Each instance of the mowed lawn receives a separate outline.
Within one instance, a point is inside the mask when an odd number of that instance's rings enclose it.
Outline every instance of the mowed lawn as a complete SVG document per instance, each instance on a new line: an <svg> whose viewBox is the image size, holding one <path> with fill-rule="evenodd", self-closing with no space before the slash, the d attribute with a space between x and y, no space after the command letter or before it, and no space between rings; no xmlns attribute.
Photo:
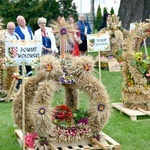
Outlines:
<svg viewBox="0 0 150 150"><path fill-rule="evenodd" d="M111 108L111 115L108 122L104 128L103 131L105 133L121 144L121 149L124 150L150 150L150 121L142 121L134 122L136 121L131 121L130 117L124 114L113 108ZM14 125L12 115L12 104L11 102L7 103L3 102L0 102L0 150L20 150L21 148L14 133L15 128ZM101 76L102 82L105 86L108 92L110 99L110 103L117 102L121 102L122 77L121 72L110 72L107 70L102 70L102 74ZM88 97L86 93L83 92L85 91L80 91L80 107L84 109L88 108ZM64 92L63 88L62 90L56 93L54 97L54 100L53 105L57 105L63 103ZM95 75L98 79L98 69L95 69ZM86 106L84 105L87 104Z"/></svg>

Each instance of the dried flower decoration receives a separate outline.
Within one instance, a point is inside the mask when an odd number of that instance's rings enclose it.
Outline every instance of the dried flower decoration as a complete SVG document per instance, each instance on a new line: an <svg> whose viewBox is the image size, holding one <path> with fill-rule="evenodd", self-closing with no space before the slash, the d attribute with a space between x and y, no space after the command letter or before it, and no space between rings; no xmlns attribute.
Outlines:
<svg viewBox="0 0 150 150"><path fill-rule="evenodd" d="M33 133L25 135L25 144L27 148L32 148L30 149L34 148L35 141L38 137L37 134L31 134Z"/></svg>
<svg viewBox="0 0 150 150"><path fill-rule="evenodd" d="M42 108L39 108L38 112L40 115L44 115L46 113L46 109L44 107L40 107Z"/></svg>
<svg viewBox="0 0 150 150"><path fill-rule="evenodd" d="M98 111L103 111L105 109L105 105L103 104L98 104L98 108L97 106Z"/></svg>
<svg viewBox="0 0 150 150"><path fill-rule="evenodd" d="M47 64L46 67L46 71L50 72L51 70L52 72L53 66L51 64Z"/></svg>
<svg viewBox="0 0 150 150"><path fill-rule="evenodd" d="M85 64L83 67L85 71L89 71L91 69L91 65L89 64Z"/></svg>
<svg viewBox="0 0 150 150"><path fill-rule="evenodd" d="M74 78L74 77L75 76L66 74L60 77L60 82L63 84L74 84L75 83Z"/></svg>
<svg viewBox="0 0 150 150"><path fill-rule="evenodd" d="M145 56L142 52L137 52L133 54L133 59L132 57L131 65L134 66L136 65L137 67L144 76L148 76L146 74L148 73L150 66L150 62L149 58Z"/></svg>
<svg viewBox="0 0 150 150"><path fill-rule="evenodd" d="M65 28L61 28L60 30L60 34L63 35L65 35L67 33L67 29Z"/></svg>

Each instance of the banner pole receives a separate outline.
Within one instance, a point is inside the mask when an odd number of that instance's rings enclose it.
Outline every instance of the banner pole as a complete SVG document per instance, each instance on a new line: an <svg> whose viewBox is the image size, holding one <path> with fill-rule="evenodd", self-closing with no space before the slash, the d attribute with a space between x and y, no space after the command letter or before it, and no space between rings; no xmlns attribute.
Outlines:
<svg viewBox="0 0 150 150"><path fill-rule="evenodd" d="M101 83L101 62L100 55L100 51L98 51L99 63L99 79Z"/></svg>
<svg viewBox="0 0 150 150"><path fill-rule="evenodd" d="M23 144L22 147L23 145L23 150L25 150L25 83L24 79L25 71L25 65L23 62L22 69L22 123L23 137Z"/></svg>

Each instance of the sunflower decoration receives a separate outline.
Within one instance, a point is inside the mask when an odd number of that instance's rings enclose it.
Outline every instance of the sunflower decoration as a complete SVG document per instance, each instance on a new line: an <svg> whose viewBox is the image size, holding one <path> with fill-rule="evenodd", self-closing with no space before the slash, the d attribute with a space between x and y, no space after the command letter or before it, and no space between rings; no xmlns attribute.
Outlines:
<svg viewBox="0 0 150 150"><path fill-rule="evenodd" d="M148 73L149 70L148 70L150 66L150 62L149 58L145 56L142 52L135 52L137 53L133 54L133 58L131 62L131 65L134 66L136 65L139 70L140 70L143 75L147 75L145 74Z"/></svg>
<svg viewBox="0 0 150 150"><path fill-rule="evenodd" d="M53 33L56 34L57 39L58 37L58 42L60 42L60 49L62 53L62 58L65 58L65 54L66 48L67 43L72 43L72 44L74 43L73 34L76 30L67 22L66 22L64 17L59 18L59 21L52 21L52 24L49 25L53 28Z"/></svg>

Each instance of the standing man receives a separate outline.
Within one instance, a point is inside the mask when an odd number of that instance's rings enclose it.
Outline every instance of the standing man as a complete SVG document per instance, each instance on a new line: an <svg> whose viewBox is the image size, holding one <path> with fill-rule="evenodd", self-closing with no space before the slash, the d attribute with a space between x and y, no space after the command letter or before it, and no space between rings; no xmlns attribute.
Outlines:
<svg viewBox="0 0 150 150"><path fill-rule="evenodd" d="M30 27L28 26L26 26L26 21L24 17L19 15L17 18L17 22L18 26L15 28L15 32L18 34L22 41L23 40L33 40L33 33ZM26 68L26 74L27 72L26 76L32 76L32 70L31 66L25 66ZM17 89L19 89L19 87L22 82L20 79L17 85ZM20 65L19 70L20 70L19 72L22 76L22 68Z"/></svg>
<svg viewBox="0 0 150 150"><path fill-rule="evenodd" d="M9 91L10 88L13 80L12 76L13 74L18 72L18 67L16 66L6 66L6 75L4 79L5 86L4 87L6 91ZM16 33L15 32L15 23L13 22L8 22L7 25L7 30L5 31L4 38L2 39L10 41L13 40L21 40L18 34Z"/></svg>
<svg viewBox="0 0 150 150"><path fill-rule="evenodd" d="M79 29L82 42L79 46L79 49L81 53L81 55L86 55L87 51L87 34L91 34L92 32L92 30L89 23L85 21L85 17L84 14L80 14L79 17L79 21L77 22L78 28Z"/></svg>
<svg viewBox="0 0 150 150"><path fill-rule="evenodd" d="M21 40L19 36L15 31L15 23L13 22L8 22L7 25L7 29L5 33L5 39L10 40Z"/></svg>

